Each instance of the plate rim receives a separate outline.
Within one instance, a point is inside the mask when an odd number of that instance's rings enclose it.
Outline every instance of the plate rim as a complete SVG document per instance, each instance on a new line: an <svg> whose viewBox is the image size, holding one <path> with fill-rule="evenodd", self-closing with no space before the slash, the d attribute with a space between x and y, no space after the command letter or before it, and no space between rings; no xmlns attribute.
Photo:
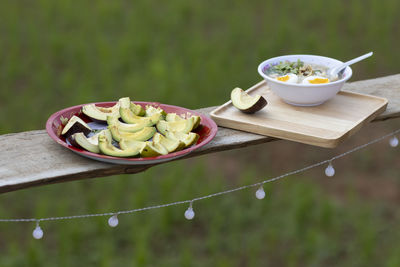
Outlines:
<svg viewBox="0 0 400 267"><path fill-rule="evenodd" d="M115 157L91 152L69 145L58 136L53 130L53 122L63 114L75 109L78 109L85 105L91 104L100 105L110 105L115 104L119 101L107 101L105 102L94 102L72 106L59 110L51 115L46 122L46 131L50 138L54 140L57 143L81 156L95 160L105 162L124 165L121 161L128 165L144 165L153 164L176 159L182 157L199 148L207 144L216 136L218 129L217 124L209 117L199 112L178 106L151 101L130 101L136 104L159 106L163 106L179 110L183 113L190 113L194 115L200 116L202 121L206 121L210 126L210 131L208 136L201 142L188 148L178 151L154 157L138 158L133 157L129 158L119 157Z"/></svg>

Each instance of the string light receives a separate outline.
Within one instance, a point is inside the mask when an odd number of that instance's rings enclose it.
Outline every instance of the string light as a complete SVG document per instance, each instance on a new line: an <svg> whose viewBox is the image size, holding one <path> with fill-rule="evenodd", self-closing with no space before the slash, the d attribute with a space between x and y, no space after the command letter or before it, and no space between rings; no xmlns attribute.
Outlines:
<svg viewBox="0 0 400 267"><path fill-rule="evenodd" d="M392 136L394 137L390 138L389 143L391 147L397 147L399 143L399 141L397 137L396 136Z"/></svg>
<svg viewBox="0 0 400 267"><path fill-rule="evenodd" d="M193 212L192 202L190 202L189 208L185 211L184 215L186 219L191 220L194 218L195 214L194 210Z"/></svg>
<svg viewBox="0 0 400 267"><path fill-rule="evenodd" d="M335 174L335 169L333 167L331 162L329 162L329 164L325 170L325 175L329 177L333 177Z"/></svg>
<svg viewBox="0 0 400 267"><path fill-rule="evenodd" d="M43 231L39 225L39 221L36 222L36 227L33 232L32 234L35 239L41 239L43 236Z"/></svg>
<svg viewBox="0 0 400 267"><path fill-rule="evenodd" d="M110 227L116 227L118 225L119 221L117 215L118 214L116 214L112 216L108 219L108 223Z"/></svg>
<svg viewBox="0 0 400 267"><path fill-rule="evenodd" d="M264 188L263 190L263 186L260 186L256 192L255 194L257 199L262 200L260 199L264 199L266 194L265 193Z"/></svg>
<svg viewBox="0 0 400 267"><path fill-rule="evenodd" d="M185 218L189 220L193 219L195 215L192 205L194 201L202 200L250 188L259 187L256 192L256 196L258 199L262 199L266 196L262 186L266 183L273 182L308 170L314 168L327 164L329 164L324 173L334 175L334 170L331 164L332 161L343 157L349 154L362 149L370 145L374 144L387 138L393 136L390 140L390 145L394 147L398 145L398 140L394 135L400 133L400 128L398 130L380 137L362 145L356 147L343 153L326 160L280 175L254 184L246 185L228 190L215 193L195 198L191 200L186 200L146 207L129 210L125 210L114 212L90 214L67 216L42 218L38 219L34 218L1 219L0 222L36 222L36 227L32 234L35 239L41 239L43 236L43 231L39 225L39 221L53 221L77 219L104 216L111 216L108 221L108 224L112 227L118 226L118 219L117 215L122 214L130 214L144 211L189 203L189 207L185 212Z"/></svg>

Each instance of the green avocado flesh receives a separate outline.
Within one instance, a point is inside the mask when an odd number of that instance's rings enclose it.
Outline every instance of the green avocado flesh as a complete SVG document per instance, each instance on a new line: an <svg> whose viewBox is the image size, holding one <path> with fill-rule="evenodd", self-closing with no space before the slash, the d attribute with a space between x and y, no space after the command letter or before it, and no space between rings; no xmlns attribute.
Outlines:
<svg viewBox="0 0 400 267"><path fill-rule="evenodd" d="M119 142L123 139L133 140L140 141L145 141L149 139L153 136L156 131L155 127L145 127L141 130L137 132L134 133L121 131L116 126L112 125L113 126L108 126L111 132L113 139Z"/></svg>
<svg viewBox="0 0 400 267"><path fill-rule="evenodd" d="M119 101L120 107L127 108L129 108L133 113L134 114L138 116L143 116L145 115L145 111L142 107L142 106L132 103L129 97L123 97L125 98L120 98Z"/></svg>
<svg viewBox="0 0 400 267"><path fill-rule="evenodd" d="M103 130L98 133L88 138L82 132L73 134L68 140L69 140L72 145L81 147L82 148L90 152L95 153L100 153L99 147L98 144L98 137L102 134L107 134L104 132L109 130ZM109 138L112 138L110 132L109 134Z"/></svg>
<svg viewBox="0 0 400 267"><path fill-rule="evenodd" d="M167 114L164 110L159 107L156 108L152 106L148 105L147 104L145 111L145 115L143 116L150 117L157 113L161 114L162 118L164 118Z"/></svg>
<svg viewBox="0 0 400 267"><path fill-rule="evenodd" d="M156 126L159 132L165 135L168 132L175 132L188 133L193 129L194 123L194 119L195 118L191 117L190 118L182 120L174 121L168 121L160 120L157 124Z"/></svg>
<svg viewBox="0 0 400 267"><path fill-rule="evenodd" d="M142 157L154 157L162 155L166 155L169 153L167 149L163 146L160 144L152 142L146 142L146 146L142 149L140 153Z"/></svg>
<svg viewBox="0 0 400 267"><path fill-rule="evenodd" d="M129 124L121 122L117 117L113 117L109 116L108 118L107 116L107 122L109 126L115 126L119 129L118 130L126 132L133 132L131 133L137 132L141 130L145 127L146 127L146 124Z"/></svg>
<svg viewBox="0 0 400 267"><path fill-rule="evenodd" d="M166 116L165 120L168 122L176 121L180 121L185 120L184 118L179 115L178 115L175 113L168 113ZM200 124L201 120L200 116L194 115L189 118L193 118L193 125L194 123L192 130L196 129Z"/></svg>
<svg viewBox="0 0 400 267"><path fill-rule="evenodd" d="M196 143L199 138L199 135L195 133L191 132L187 134L178 132L167 132L166 135L166 137L171 139L180 141L184 143L186 148Z"/></svg>
<svg viewBox="0 0 400 267"><path fill-rule="evenodd" d="M140 155L143 157L153 157L161 155L164 155L168 154L168 150L163 146L160 144L153 142L149 142L151 141L144 142L133 140L128 140L122 139L120 143L119 144L122 149L139 148L140 150Z"/></svg>
<svg viewBox="0 0 400 267"><path fill-rule="evenodd" d="M240 88L236 88L232 90L231 95L231 99L233 106L234 106L241 111L245 113L250 113L248 114L254 113L260 110L266 106L267 102L264 97L260 96L262 95L251 96L244 91Z"/></svg>
<svg viewBox="0 0 400 267"><path fill-rule="evenodd" d="M125 123L134 124L143 124L146 126L150 126L154 125L160 120L162 116L159 112L154 114L150 117L143 117L135 115L129 108L125 108L121 107L120 110L120 115L122 119Z"/></svg>
<svg viewBox="0 0 400 267"><path fill-rule="evenodd" d="M63 129L62 133L71 145L82 148L88 151L116 157L155 157L181 150L196 143L199 138L199 135L191 131L200 125L201 118L188 112L184 114L167 113L156 104L143 106L132 102L129 97L125 97L119 99L117 104L111 107L100 107L93 104L84 105L81 110L84 114L92 119L96 123L90 124L95 130L104 127L95 121L101 121L101 124L107 123L105 130L88 138L87 136L91 134L92 130L83 120L75 116L69 120Z"/></svg>
<svg viewBox="0 0 400 267"><path fill-rule="evenodd" d="M93 119L101 121L105 121L107 120L107 116L115 116L119 117L119 102L112 107L104 108L106 107L99 107L94 104L89 104L82 107L82 112L89 117Z"/></svg>
<svg viewBox="0 0 400 267"><path fill-rule="evenodd" d="M186 144L179 140L176 140L168 138L159 133L155 133L153 137L153 143L158 143L165 147L168 151L169 152L173 152L178 151L184 148Z"/></svg>
<svg viewBox="0 0 400 267"><path fill-rule="evenodd" d="M111 156L120 157L131 157L136 156L140 154L140 148L138 147L131 148L125 149L118 149L117 147L113 146L111 142L112 140L113 139L106 135L108 134L100 134L98 138L98 143L99 149L103 154Z"/></svg>

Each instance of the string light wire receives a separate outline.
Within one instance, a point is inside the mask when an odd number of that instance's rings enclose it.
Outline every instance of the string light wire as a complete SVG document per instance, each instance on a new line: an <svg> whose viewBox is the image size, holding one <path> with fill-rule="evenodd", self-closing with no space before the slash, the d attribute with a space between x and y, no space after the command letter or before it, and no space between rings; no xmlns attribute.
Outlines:
<svg viewBox="0 0 400 267"><path fill-rule="evenodd" d="M400 129L380 137L362 145L356 147L341 154L335 156L329 159L325 160L319 162L272 178L259 182L252 184L246 185L231 189L195 198L190 200L186 200L163 204L128 210L124 210L115 212L99 213L57 217L37 218L4 219L0 219L0 222L34 222L38 223L44 221L51 221L66 220L86 218L108 216L113 216L123 214L128 214L150 210L185 204L192 204L193 202L211 198L235 192L255 187L259 187L267 183L273 182L295 174L301 173L313 168L330 163L334 160L341 158L351 153L355 152L375 143L379 142L389 137L400 133Z"/></svg>

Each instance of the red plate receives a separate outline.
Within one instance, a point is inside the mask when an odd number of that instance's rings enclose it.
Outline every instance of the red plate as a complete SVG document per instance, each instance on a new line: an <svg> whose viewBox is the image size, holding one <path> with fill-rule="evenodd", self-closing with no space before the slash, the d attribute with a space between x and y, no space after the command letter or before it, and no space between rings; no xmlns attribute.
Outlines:
<svg viewBox="0 0 400 267"><path fill-rule="evenodd" d="M196 144L183 150L155 157L139 158L124 158L116 157L93 153L70 145L61 134L63 127L61 121L61 117L70 119L73 115L77 115L86 122L93 122L90 118L85 115L80 113L81 107L84 105L78 105L61 110L51 115L46 124L46 129L49 136L59 144L82 156L96 160L115 164L134 165L140 165L153 164L167 161L181 157L200 147L204 146L214 138L217 132L218 127L212 119L197 112L180 107L152 102L133 102L142 106L150 105L161 108L168 113L187 114L187 113L199 116L201 117L201 124L194 132L200 135L200 137ZM116 104L118 102L100 102L95 105L102 107L110 107Z"/></svg>

